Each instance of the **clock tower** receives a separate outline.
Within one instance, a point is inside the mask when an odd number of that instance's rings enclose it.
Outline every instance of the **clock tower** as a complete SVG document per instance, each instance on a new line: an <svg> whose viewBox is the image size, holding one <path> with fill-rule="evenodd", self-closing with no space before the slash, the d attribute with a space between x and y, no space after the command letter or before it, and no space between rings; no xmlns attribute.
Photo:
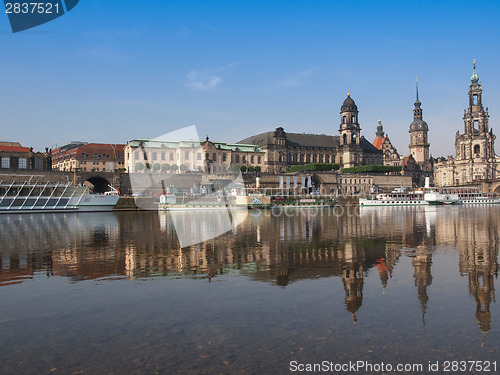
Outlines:
<svg viewBox="0 0 500 375"><path fill-rule="evenodd" d="M427 165L430 160L430 156L429 149L430 145L428 142L428 125L423 119L421 104L418 93L418 82L417 80L416 93L416 101L414 104L415 107L413 111L413 121L410 125L409 134L410 132L410 142L409 146L410 154L412 155L416 162L422 165Z"/></svg>

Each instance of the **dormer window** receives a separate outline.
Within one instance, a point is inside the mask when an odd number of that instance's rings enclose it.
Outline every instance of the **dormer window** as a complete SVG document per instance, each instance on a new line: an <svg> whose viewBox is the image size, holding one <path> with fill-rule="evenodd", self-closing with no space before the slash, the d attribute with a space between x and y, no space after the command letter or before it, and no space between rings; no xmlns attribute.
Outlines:
<svg viewBox="0 0 500 375"><path fill-rule="evenodd" d="M81 153L81 158L86 158L87 156L88 155L84 152Z"/></svg>
<svg viewBox="0 0 500 375"><path fill-rule="evenodd" d="M99 158L99 154L98 153L94 153L93 156L95 158Z"/></svg>

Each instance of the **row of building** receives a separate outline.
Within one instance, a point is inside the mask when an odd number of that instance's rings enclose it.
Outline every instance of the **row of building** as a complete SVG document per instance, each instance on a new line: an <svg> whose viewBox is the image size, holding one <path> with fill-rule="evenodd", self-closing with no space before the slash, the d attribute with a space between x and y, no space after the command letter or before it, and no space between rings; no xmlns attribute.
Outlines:
<svg viewBox="0 0 500 375"><path fill-rule="evenodd" d="M1 170L45 170L97 172L165 172L169 173L200 172L213 175L223 175L239 169L274 174L287 172L291 166L314 163L338 163L341 169L366 165L401 166L402 174L413 177L414 183L420 184L425 176L433 176L437 186L466 185L484 179L494 179L500 175L500 158L495 154L494 147L495 136L488 125L489 113L482 105L482 87L475 68L469 86L469 108L464 111L464 134L456 133L456 157L434 159L430 156L429 127L424 120L417 87L412 121L409 127L410 139L408 156L402 156L392 144L379 119L374 141L368 141L361 133L358 108L349 92L340 109L338 135L287 133L283 127L246 138L234 143L213 141L208 138L204 141L133 139L126 144L108 144L75 142L41 153L16 143L0 142Z"/></svg>

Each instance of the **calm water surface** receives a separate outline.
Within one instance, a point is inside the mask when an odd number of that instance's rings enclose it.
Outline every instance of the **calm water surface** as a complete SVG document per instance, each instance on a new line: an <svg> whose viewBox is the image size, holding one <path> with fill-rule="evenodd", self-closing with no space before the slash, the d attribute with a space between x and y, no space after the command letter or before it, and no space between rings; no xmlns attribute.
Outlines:
<svg viewBox="0 0 500 375"><path fill-rule="evenodd" d="M137 212L91 214L0 215L0 374L289 374L291 361L304 364L328 361L337 364L360 361L424 365L424 371L406 373L437 373L427 371L428 363L469 360L498 362L496 371L500 373L500 312L494 296L498 281L498 263L500 207L387 207L290 210L280 215L267 211L252 211L243 223L224 235L192 247L180 249L171 220L167 213Z"/></svg>

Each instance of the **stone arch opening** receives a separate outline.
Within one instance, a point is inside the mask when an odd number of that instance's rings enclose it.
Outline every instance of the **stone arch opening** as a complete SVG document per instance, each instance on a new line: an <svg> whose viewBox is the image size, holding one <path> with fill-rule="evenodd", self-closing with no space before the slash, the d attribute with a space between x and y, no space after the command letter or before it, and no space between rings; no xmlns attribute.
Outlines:
<svg viewBox="0 0 500 375"><path fill-rule="evenodd" d="M92 193L98 194L101 193L101 194L111 190L110 187L110 183L106 178L98 176L94 176L89 178L84 182L84 185L89 186Z"/></svg>
<svg viewBox="0 0 500 375"><path fill-rule="evenodd" d="M500 195L500 183L495 189L494 191L495 193L499 193Z"/></svg>

